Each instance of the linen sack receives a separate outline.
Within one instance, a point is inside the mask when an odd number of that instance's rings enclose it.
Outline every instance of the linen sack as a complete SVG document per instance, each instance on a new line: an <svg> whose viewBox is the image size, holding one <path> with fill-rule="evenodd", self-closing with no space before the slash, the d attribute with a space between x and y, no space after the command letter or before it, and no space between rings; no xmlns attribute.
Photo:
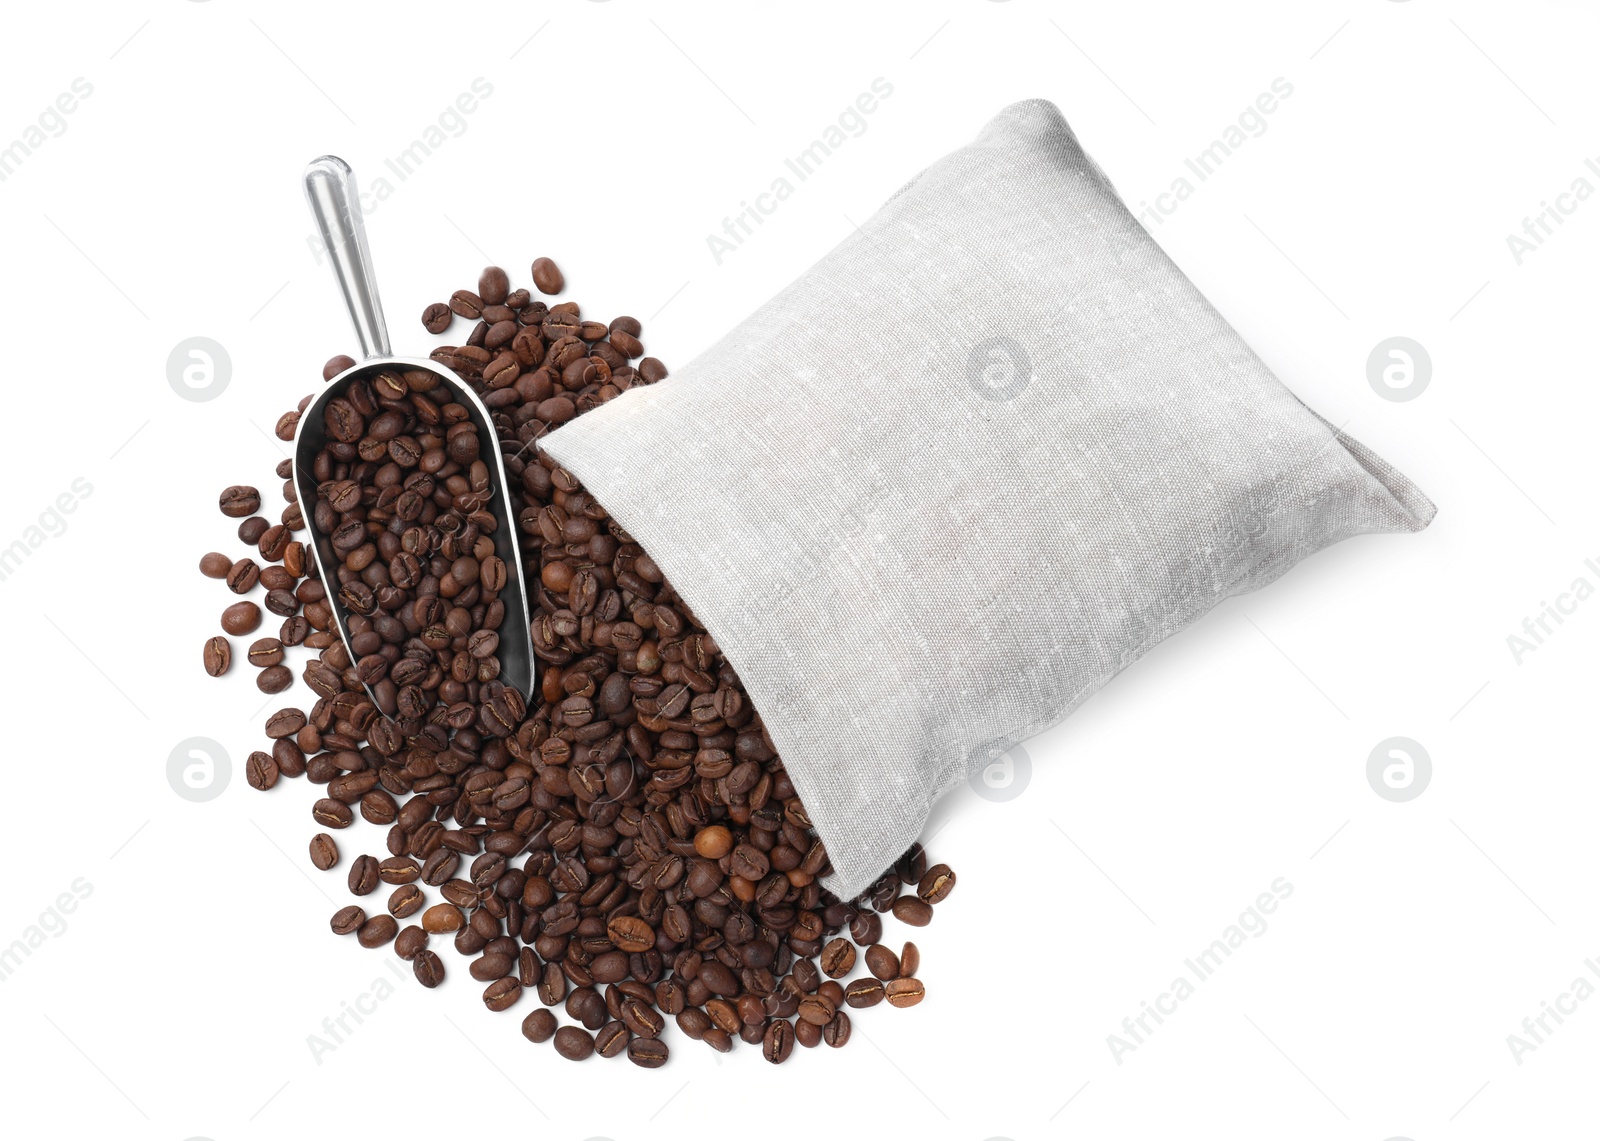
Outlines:
<svg viewBox="0 0 1600 1141"><path fill-rule="evenodd" d="M580 479L654 559L739 672L830 855L834 871L823 883L845 900L860 894L919 835L933 804L1005 749L1060 720L1126 665L1227 597L1264 586L1308 554L1354 534L1421 530L1435 508L1406 477L1307 408L1281 384L1135 220L1052 104L1036 100L1007 107L968 145L930 165L839 246L678 373L659 384L630 391L549 435L544 449Z"/></svg>

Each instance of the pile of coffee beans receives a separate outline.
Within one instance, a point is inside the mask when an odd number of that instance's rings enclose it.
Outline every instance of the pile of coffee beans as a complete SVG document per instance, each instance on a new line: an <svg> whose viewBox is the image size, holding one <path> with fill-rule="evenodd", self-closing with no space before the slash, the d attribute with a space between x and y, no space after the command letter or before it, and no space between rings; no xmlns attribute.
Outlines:
<svg viewBox="0 0 1600 1141"><path fill-rule="evenodd" d="M918 844L856 901L840 901L820 887L829 859L738 676L645 551L536 442L550 429L668 371L643 351L638 320L586 321L575 303L540 302L489 266L478 284L424 310L423 327L442 334L460 317L473 323L464 345L436 348L431 358L461 375L490 410L497 440L482 440L447 388L426 370L362 373L328 406L310 522L333 543L337 583L323 584L298 534L307 528L287 460L277 468L287 507L269 524L254 486L229 486L218 502L259 558L205 554L200 570L242 596L260 588L282 627L245 650L261 690L277 694L293 683L288 648L317 650L300 674L317 699L308 712L287 706L266 718L267 748L250 754L245 772L258 790L301 775L325 790L312 807L311 864L329 872L343 860L336 834L362 820L386 829L385 855L359 854L347 862L346 887L358 899L384 893L381 908L350 904L331 917L332 930L370 948L392 946L426 988L447 977L436 943L453 944L491 1011L513 1010L530 991L539 1004L522 1021L523 1035L571 1060L622 1055L648 1069L667 1061L666 1023L721 1052L741 1038L777 1064L798 1046L845 1045L852 1031L847 1009L921 1003L920 952L910 941L897 953L884 943L883 914L922 927L956 883L948 865L929 866ZM495 555L488 448L500 449L525 566L539 683L528 698L499 681L498 640L508 570ZM202 655L208 674L226 674L235 655L228 639L257 632L262 607L248 598L229 605ZM559 267L542 257L531 266L535 287L548 296L565 287ZM278 422L278 436L291 441L310 396ZM349 649L337 637L329 587L348 616ZM342 355L324 366L325 381L355 365Z"/></svg>

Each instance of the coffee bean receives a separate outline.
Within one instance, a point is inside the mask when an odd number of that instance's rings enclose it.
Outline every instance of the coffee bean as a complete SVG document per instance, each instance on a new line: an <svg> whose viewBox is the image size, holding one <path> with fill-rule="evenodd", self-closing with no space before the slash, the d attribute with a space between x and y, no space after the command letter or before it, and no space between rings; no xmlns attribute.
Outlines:
<svg viewBox="0 0 1600 1141"><path fill-rule="evenodd" d="M925 850L919 842L913 842L896 863L895 871L901 882L909 886L914 886L922 879L927 867Z"/></svg>
<svg viewBox="0 0 1600 1141"><path fill-rule="evenodd" d="M409 925L401 929L395 940L395 952L400 959L408 961L414 960L418 953L426 949L429 936L418 925Z"/></svg>
<svg viewBox="0 0 1600 1141"><path fill-rule="evenodd" d="M261 607L250 601L241 601L231 605L222 612L221 621L222 628L226 633L234 635L243 635L251 633L259 627L262 619Z"/></svg>
<svg viewBox="0 0 1600 1141"><path fill-rule="evenodd" d="M307 724L307 718L303 711L292 707L286 707L276 711L267 718L265 725L265 732L268 737L275 740L292 737L299 733Z"/></svg>
<svg viewBox="0 0 1600 1141"><path fill-rule="evenodd" d="M258 516L251 516L242 520L238 526L236 533L240 541L251 546L256 545L260 538L271 526L265 518Z"/></svg>
<svg viewBox="0 0 1600 1141"><path fill-rule="evenodd" d="M421 950L412 959L414 976L421 985L430 989L434 988L444 981L445 971L443 963L435 951L429 950Z"/></svg>
<svg viewBox="0 0 1600 1141"><path fill-rule="evenodd" d="M482 996L485 1004L491 1011L500 1012L508 1009L519 1001L522 996L522 989L519 981L514 977L503 977L497 979L486 987Z"/></svg>
<svg viewBox="0 0 1600 1141"><path fill-rule="evenodd" d="M571 1026L564 1026L554 1032L554 1043L556 1051L564 1058L574 1061L580 1061L588 1058L594 1053L594 1041L590 1034L580 1028Z"/></svg>
<svg viewBox="0 0 1600 1141"><path fill-rule="evenodd" d="M523 1020L525 1035L575 1057L626 1052L642 1067L664 1063L666 1020L721 1052L737 1037L779 1061L800 1045L844 1044L852 1024L842 1011L883 1001L887 990L877 977L844 983L860 953L891 971L903 1004L915 969L880 946L883 911L918 918L949 890L915 845L861 900L838 901L820 886L832 869L776 750L735 673L652 560L568 473L530 445L542 434L637 386L665 379L667 367L645 354L638 320L584 317L576 303L537 301L489 266L475 284L423 312L429 331L444 331L458 313L474 323L462 344L433 352L490 405L494 436L482 436L435 372L422 368L364 369L325 405L326 445L301 465L275 465L287 504L278 522L233 488L240 541L256 551L231 585L265 591L264 608L283 619L277 638L256 638L247 656L269 687L293 684L285 647L303 644L313 655L300 669L316 704L268 718L271 746L246 762L251 784L302 774L325 791L314 807L313 865L338 864L333 832L360 817L386 830L385 849L350 870L357 891L392 883L384 915L348 917L364 943L393 942L424 986L441 982L445 966L426 944L432 935L450 935L495 1009L533 988L546 1008L564 1004L573 1024L561 1032L549 1008ZM501 681L510 566L495 549L506 525L516 527L529 575L539 693L519 694ZM224 634L252 633L262 620L260 605L233 610ZM328 557L319 568L291 533L309 526ZM556 266L542 258L535 286L564 290ZM236 564L220 554L202 560L204 572L227 579ZM310 397L277 421L292 436ZM427 907L422 884L437 888L444 902ZM333 376L356 367L349 358L328 362Z"/></svg>
<svg viewBox="0 0 1600 1141"><path fill-rule="evenodd" d="M231 645L225 637L214 636L206 640L203 653L204 667L209 675L215 677L226 673L231 664Z"/></svg>
<svg viewBox="0 0 1600 1141"><path fill-rule="evenodd" d="M293 683L294 677L288 667L281 665L274 665L261 670L256 677L256 683L259 690L264 693L273 694L282 692L290 687Z"/></svg>
<svg viewBox="0 0 1600 1141"><path fill-rule="evenodd" d="M270 754L256 750L250 754L246 764L246 772L247 780L251 787L260 790L270 789L276 784L280 775L277 763Z"/></svg>
<svg viewBox="0 0 1600 1141"><path fill-rule="evenodd" d="M818 1026L824 1025L831 1020L836 1012L835 1004L820 993L801 998L797 1012L800 1019Z"/></svg>
<svg viewBox="0 0 1600 1141"><path fill-rule="evenodd" d="M548 1041L558 1030L558 1021L548 1009L538 1008L529 1013L522 1022L522 1033L530 1042L541 1043Z"/></svg>
<svg viewBox="0 0 1600 1141"><path fill-rule="evenodd" d="M398 932L398 923L392 916L385 914L370 916L360 927L357 933L357 939L361 946L371 949L385 945L394 939Z"/></svg>
<svg viewBox="0 0 1600 1141"><path fill-rule="evenodd" d="M284 658L284 645L278 638L267 637L259 639L252 643L247 652L247 657L251 665L259 667L267 667L280 664Z"/></svg>
<svg viewBox="0 0 1600 1141"><path fill-rule="evenodd" d="M481 315L484 304L483 299L473 292L466 290L458 290L452 296L449 303L449 308L456 314L475 321Z"/></svg>
<svg viewBox="0 0 1600 1141"><path fill-rule="evenodd" d="M313 816L319 824L329 828L340 829L348 827L354 821L354 814L348 806L337 800L325 798L317 801L313 807Z"/></svg>
<svg viewBox="0 0 1600 1141"><path fill-rule="evenodd" d="M488 266L481 272L478 283L478 292L487 306L502 306L510 293L509 278L505 270L495 266Z"/></svg>
<svg viewBox="0 0 1600 1141"><path fill-rule="evenodd" d="M896 978L884 985L885 996L890 1005L898 1007L909 1007L920 1003L924 996L923 984L918 978Z"/></svg>
<svg viewBox="0 0 1600 1141"><path fill-rule="evenodd" d="M920 965L920 952L915 943L907 941L904 945L900 957L899 977L910 977L917 975Z"/></svg>
<svg viewBox="0 0 1600 1141"><path fill-rule="evenodd" d="M424 893L414 885L399 886L391 893L387 903L387 910L398 919L408 918L420 910L426 900Z"/></svg>
<svg viewBox="0 0 1600 1141"><path fill-rule="evenodd" d="M423 914L421 922L424 929L431 933L449 933L460 929L465 921L459 909L448 903L440 903L429 907Z"/></svg>
<svg viewBox="0 0 1600 1141"><path fill-rule="evenodd" d="M634 916L619 916L612 919L607 926L607 932L613 944L621 951L636 952L650 950L655 944L655 933L648 923Z"/></svg>
<svg viewBox="0 0 1600 1141"><path fill-rule="evenodd" d="M242 558L231 565L226 576L226 583L230 590L237 594L245 594L254 588L259 580L260 568L252 559Z"/></svg>
<svg viewBox="0 0 1600 1141"><path fill-rule="evenodd" d="M364 854L357 857L351 867L347 877L347 885L350 892L355 895L362 896L370 894L375 890L380 882L378 861L371 855Z"/></svg>
<svg viewBox="0 0 1600 1141"><path fill-rule="evenodd" d="M318 870L329 870L339 862L339 852L337 844L333 838L326 833L317 833L312 839L309 846L311 861Z"/></svg>
<svg viewBox="0 0 1600 1141"><path fill-rule="evenodd" d="M948 897L956 882L955 874L947 864L937 864L921 877L917 887L917 895L928 904L936 904Z"/></svg>
<svg viewBox="0 0 1600 1141"><path fill-rule="evenodd" d="M610 1058L615 1057L622 1053L627 1047L632 1035L628 1028L618 1021L611 1021L603 1025L595 1033L595 1050L601 1057Z"/></svg>
<svg viewBox="0 0 1600 1141"><path fill-rule="evenodd" d="M919 927L928 925L933 916L933 910L931 905L914 896L902 896L893 903L892 911L896 918L909 925Z"/></svg>
<svg viewBox="0 0 1600 1141"><path fill-rule="evenodd" d="M199 564L201 573L207 577L218 579L226 578L233 564L233 560L219 552L210 552L202 556Z"/></svg>
<svg viewBox="0 0 1600 1141"><path fill-rule="evenodd" d="M648 1069L662 1067L668 1061L669 1051L665 1043L655 1038L635 1038L627 1043L627 1053L629 1058L635 1065Z"/></svg>
<svg viewBox="0 0 1600 1141"><path fill-rule="evenodd" d="M348 355L340 354L329 359L323 366L322 375L324 381L330 381L341 373L355 366L356 361Z"/></svg>
<svg viewBox="0 0 1600 1141"><path fill-rule="evenodd" d="M774 1019L767 1026L763 1036L762 1049L763 1057L771 1063L780 1064L788 1059L794 1047L794 1030L792 1024L784 1019Z"/></svg>
<svg viewBox="0 0 1600 1141"><path fill-rule="evenodd" d="M564 277L555 263L547 257L539 257L532 263L531 274L536 288L545 295L559 294L564 286Z"/></svg>
<svg viewBox="0 0 1600 1141"><path fill-rule="evenodd" d="M900 960L891 949L881 944L874 944L865 950L864 960L868 970L875 978L886 982L900 976Z"/></svg>
<svg viewBox="0 0 1600 1141"><path fill-rule="evenodd" d="M244 485L235 485L224 489L219 498L219 507L224 515L237 518L253 515L261 505L260 493L256 488Z"/></svg>
<svg viewBox="0 0 1600 1141"><path fill-rule="evenodd" d="M363 909L358 906L352 905L340 909L334 915L331 921L331 926L334 933L340 935L346 935L356 932L366 921L366 915Z"/></svg>
<svg viewBox="0 0 1600 1141"><path fill-rule="evenodd" d="M875 978L860 978L847 983L845 1000L846 1004L854 1008L863 1008L872 1006L882 1001L884 994L884 983Z"/></svg>
<svg viewBox="0 0 1600 1141"><path fill-rule="evenodd" d="M427 331L432 334L438 334L444 332L452 322L454 314L449 306L442 303L433 303L426 307L422 315L422 322Z"/></svg>
<svg viewBox="0 0 1600 1141"><path fill-rule="evenodd" d="M855 947L846 939L836 938L825 946L819 958L819 964L823 972L831 978L837 979L847 975L854 966L856 959Z"/></svg>

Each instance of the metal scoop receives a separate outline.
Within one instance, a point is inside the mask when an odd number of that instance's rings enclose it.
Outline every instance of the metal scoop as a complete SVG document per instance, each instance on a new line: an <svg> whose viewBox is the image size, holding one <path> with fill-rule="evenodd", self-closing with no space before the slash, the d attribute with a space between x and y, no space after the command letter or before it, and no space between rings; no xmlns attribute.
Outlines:
<svg viewBox="0 0 1600 1141"><path fill-rule="evenodd" d="M330 401L345 393L352 381L388 370L424 370L437 375L477 428L482 446L480 455L489 470L491 496L485 507L499 523L492 536L496 553L506 566L507 582L498 595L505 608L497 652L502 667L497 680L531 698L535 679L523 562L517 545L515 523L506 492L507 480L497 435L487 408L465 381L433 360L393 357L370 260L353 171L341 158L326 155L309 163L304 175L305 191L365 359L334 377L300 417L295 439L293 474L302 511L313 540L310 545L341 639L354 662L346 608L339 600L337 571L343 563L328 535L319 532L312 518L318 483L312 470L315 458L328 442L323 412ZM384 707L369 684L365 691L380 710Z"/></svg>

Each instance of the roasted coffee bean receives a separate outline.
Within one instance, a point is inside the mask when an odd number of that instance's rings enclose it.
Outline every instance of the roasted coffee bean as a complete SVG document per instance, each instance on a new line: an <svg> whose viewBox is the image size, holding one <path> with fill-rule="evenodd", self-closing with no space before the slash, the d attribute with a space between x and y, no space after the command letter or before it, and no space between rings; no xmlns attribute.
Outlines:
<svg viewBox="0 0 1600 1141"><path fill-rule="evenodd" d="M355 366L355 360L348 355L340 354L331 358L324 364L322 374L324 381L330 381L341 373Z"/></svg>
<svg viewBox="0 0 1600 1141"><path fill-rule="evenodd" d="M325 798L317 801L313 807L313 816L319 824L329 828L340 829L348 827L354 821L354 815L348 805L330 798Z"/></svg>
<svg viewBox="0 0 1600 1141"><path fill-rule="evenodd" d="M915 943L909 941L904 944L899 961L899 977L910 977L917 975L920 965L920 952Z"/></svg>
<svg viewBox="0 0 1600 1141"><path fill-rule="evenodd" d="M545 1008L537 1008L524 1018L521 1029L524 1036L531 1042L542 1043L550 1040L557 1033L558 1023L556 1017Z"/></svg>
<svg viewBox="0 0 1600 1141"><path fill-rule="evenodd" d="M564 286L564 278L556 263L546 257L539 257L532 262L531 273L536 289L546 295L560 294Z"/></svg>
<svg viewBox="0 0 1600 1141"><path fill-rule="evenodd" d="M259 667L267 667L279 665L284 660L284 644L277 638L267 637L259 639L252 643L247 652L247 657L251 665Z"/></svg>
<svg viewBox="0 0 1600 1141"><path fill-rule="evenodd" d="M601 1057L610 1058L617 1056L626 1050L632 1035L626 1026L616 1021L610 1021L595 1031L595 1050Z"/></svg>
<svg viewBox="0 0 1600 1141"><path fill-rule="evenodd" d="M913 1006L921 1002L924 996L923 984L919 979L908 977L895 979L886 983L884 987L885 996L890 1005L901 1007Z"/></svg>
<svg viewBox="0 0 1600 1141"><path fill-rule="evenodd" d="M408 925L400 930L394 944L396 955L403 960L410 961L415 959L418 953L426 949L429 938L427 934L419 925Z"/></svg>
<svg viewBox="0 0 1600 1141"><path fill-rule="evenodd" d="M608 923L607 932L612 942L619 950L628 952L647 951L655 945L655 933L645 921L633 916L617 916Z"/></svg>
<svg viewBox="0 0 1600 1141"><path fill-rule="evenodd" d="M248 594L258 583L260 576L260 568L254 560L247 558L242 558L231 565L226 576L226 584L231 591L238 594Z"/></svg>
<svg viewBox="0 0 1600 1141"><path fill-rule="evenodd" d="M340 935L347 935L355 932L365 923L367 918L363 909L358 906L352 905L342 908L333 915L331 926L334 933Z"/></svg>
<svg viewBox="0 0 1600 1141"><path fill-rule="evenodd" d="M255 603L250 601L241 601L231 605L222 612L221 621L222 628L226 633L238 636L251 633L259 627L262 620L261 608Z"/></svg>
<svg viewBox="0 0 1600 1141"><path fill-rule="evenodd" d="M375 891L380 882L378 861L372 856L364 854L356 858L347 876L347 885L350 892L355 895L362 896L370 894Z"/></svg>
<svg viewBox="0 0 1600 1141"><path fill-rule="evenodd" d="M936 904L948 897L956 882L955 874L947 864L937 864L921 877L917 887L917 895L928 904Z"/></svg>
<svg viewBox="0 0 1600 1141"><path fill-rule="evenodd" d="M895 871L902 883L911 886L916 886L925 873L927 867L925 850L919 842L914 842L895 864Z"/></svg>
<svg viewBox="0 0 1600 1141"><path fill-rule="evenodd" d="M458 908L448 903L440 903L429 907L423 914L421 922L424 929L431 933L451 933L461 928L464 922L464 917Z"/></svg>
<svg viewBox="0 0 1600 1141"><path fill-rule="evenodd" d="M224 489L219 498L219 507L224 515L237 518L253 515L259 508L261 504L260 494L256 488L245 485L235 485Z"/></svg>
<svg viewBox="0 0 1600 1141"><path fill-rule="evenodd" d="M532 445L544 433L668 372L643 350L638 320L583 317L577 303L537 301L489 266L475 284L424 312L424 325L442 332L458 313L474 323L461 345L433 352L490 406L493 437L485 436L427 368L363 370L325 406L326 444L302 471L315 498L286 481L281 523L233 488L241 541L258 552L233 580L264 589L266 609L283 618L278 638L257 638L247 656L270 686L292 683L287 646L313 651L300 670L317 703L268 718L271 746L246 763L251 783L300 774L326 790L312 812L322 829L311 851L317 867L339 863L332 832L360 817L387 830L385 849L350 871L357 890L395 885L379 917L354 909L345 921L372 945L392 940L423 985L437 985L445 971L428 938L448 934L497 1009L531 988L546 1007L564 1004L574 1025L561 1032L548 1008L524 1020L524 1034L574 1057L625 1052L643 1067L663 1063L665 1021L724 1052L739 1038L779 1061L800 1045L843 1044L851 1034L844 1010L883 1001L884 979L843 981L859 956L891 965L899 1002L914 1001L915 948L901 960L880 946L883 911L918 918L954 881L913 847L862 899L837 901L820 886L832 869L770 737L732 669L651 559L569 473ZM496 551L508 524L521 540L538 668L535 693L521 694L502 683L508 565ZM230 611L224 634L253 633L262 617L253 601ZM309 526L331 556L319 570L290 532ZM221 554L202 560L204 573L227 579L235 563ZM536 286L561 291L559 270L541 260ZM278 421L291 436L309 399ZM356 368L347 358L328 362L329 377ZM427 907L422 884L437 888L444 902ZM275 478L291 482L295 465L285 461Z"/></svg>
<svg viewBox="0 0 1600 1141"><path fill-rule="evenodd" d="M226 673L231 664L231 647L227 639L220 636L214 636L206 640L203 653L205 670L211 676L216 677Z"/></svg>
<svg viewBox="0 0 1600 1141"><path fill-rule="evenodd" d="M884 999L884 983L875 978L860 978L847 983L845 1000L847 1005L854 1008L863 1008L875 1005Z"/></svg>
<svg viewBox="0 0 1600 1141"><path fill-rule="evenodd" d="M326 833L318 833L312 839L309 846L311 862L320 870L329 870L339 862L339 852L337 844L333 838Z"/></svg>
<svg viewBox="0 0 1600 1141"><path fill-rule="evenodd" d="M398 924L394 917L386 914L370 916L361 926L356 935L361 946L371 949L385 945L394 939L398 932Z"/></svg>
<svg viewBox="0 0 1600 1141"><path fill-rule="evenodd" d="M519 1001L522 996L522 988L516 977L501 977L490 983L485 989L482 996L485 1004L491 1011L500 1012L508 1009Z"/></svg>
<svg viewBox="0 0 1600 1141"><path fill-rule="evenodd" d="M627 1044L627 1055L634 1064L643 1068L659 1068L667 1062L669 1054L667 1044L655 1038L641 1037L630 1040Z"/></svg>
<svg viewBox="0 0 1600 1141"><path fill-rule="evenodd" d="M914 896L902 896L893 903L892 911L896 918L909 925L919 927L928 925L933 916L933 910L930 904Z"/></svg>
<svg viewBox="0 0 1600 1141"><path fill-rule="evenodd" d="M882 944L873 944L867 948L864 954L864 960L868 970L874 977L885 982L900 976L900 962L894 952Z"/></svg>
<svg viewBox="0 0 1600 1141"><path fill-rule="evenodd" d="M574 1061L579 1061L589 1058L594 1052L594 1040L591 1035L581 1028L570 1026L563 1026L554 1032L554 1047L563 1058Z"/></svg>
<svg viewBox="0 0 1600 1141"><path fill-rule="evenodd" d="M282 692L290 687L293 683L293 673L288 667L281 665L274 665L261 670L256 676L256 683L259 690L264 693L273 694Z"/></svg>
<svg viewBox="0 0 1600 1141"><path fill-rule="evenodd" d="M414 885L402 885L391 893L387 903L387 910L397 918L406 919L420 910L426 899L424 893Z"/></svg>
<svg viewBox="0 0 1600 1141"><path fill-rule="evenodd" d="M854 966L856 959L856 952L854 947L847 939L837 938L828 943L823 949L819 959L819 965L824 973L830 978L837 979L847 975Z"/></svg>
<svg viewBox="0 0 1600 1141"><path fill-rule="evenodd" d="M251 752L246 764L246 772L247 780L251 787L260 790L270 789L276 784L280 775L277 763L270 754L259 751Z"/></svg>
<svg viewBox="0 0 1600 1141"><path fill-rule="evenodd" d="M792 1052L794 1044L794 1030L792 1024L784 1019L774 1019L767 1026L764 1033L762 1045L763 1058L772 1063L779 1064L787 1060Z"/></svg>
<svg viewBox="0 0 1600 1141"><path fill-rule="evenodd" d="M201 573L207 577L218 579L226 578L234 562L227 555L217 552L210 552L202 556L199 564Z"/></svg>
<svg viewBox="0 0 1600 1141"><path fill-rule="evenodd" d="M422 315L422 322L429 333L436 334L444 332L452 322L454 314L449 306L442 303L433 303L426 307Z"/></svg>
<svg viewBox="0 0 1600 1141"><path fill-rule="evenodd" d="M265 726L265 732L268 737L275 740L292 737L299 733L307 724L307 718L303 711L292 707L287 707L276 711L268 717Z"/></svg>
<svg viewBox="0 0 1600 1141"><path fill-rule="evenodd" d="M412 959L414 976L421 985L430 989L434 988L444 981L445 971L443 963L435 951L429 950L421 950Z"/></svg>

